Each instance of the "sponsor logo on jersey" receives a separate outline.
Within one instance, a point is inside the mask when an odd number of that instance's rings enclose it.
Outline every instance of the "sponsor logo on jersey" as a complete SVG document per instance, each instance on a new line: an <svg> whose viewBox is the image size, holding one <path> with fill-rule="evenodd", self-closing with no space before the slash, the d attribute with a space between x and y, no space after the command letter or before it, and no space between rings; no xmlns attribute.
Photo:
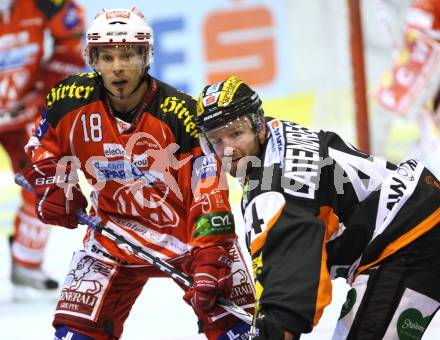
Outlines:
<svg viewBox="0 0 440 340"><path fill-rule="evenodd" d="M19 25L22 27L39 26L40 26L44 23L43 22L42 18L36 17L34 18L30 18L24 19L19 21Z"/></svg>
<svg viewBox="0 0 440 340"><path fill-rule="evenodd" d="M79 252L74 255L69 273L67 276L56 308L57 312L61 311L65 314L71 314L76 315L81 314L82 317L93 321L101 305L103 296L112 276L113 276L117 267L97 260L90 256L85 255L84 252Z"/></svg>
<svg viewBox="0 0 440 340"><path fill-rule="evenodd" d="M41 119L35 131L35 134L38 139L41 140L46 133L49 127L46 115L47 110L45 109L44 108L41 115Z"/></svg>
<svg viewBox="0 0 440 340"><path fill-rule="evenodd" d="M122 186L114 193L113 197L118 213L127 216L135 216L143 221L144 225L160 228L171 228L179 226L180 217L174 209L166 200L169 190L165 183L159 179L154 183L148 183L138 182L132 186ZM184 252L176 242L172 242L166 246L167 241L163 239L159 240L159 235L153 232L148 231L144 236L148 241L156 243L160 242L165 246L175 251L179 248L178 252ZM160 183L163 187L162 192L154 188L155 183ZM157 179L161 174L156 174ZM114 220L119 224L119 220ZM139 229L135 231L139 234Z"/></svg>
<svg viewBox="0 0 440 340"><path fill-rule="evenodd" d="M401 177L393 176L391 182L389 189L387 208L389 210L393 209L394 205L398 203L404 195L407 190L409 182L414 182L415 178L415 169L417 168L418 162L415 160L409 160L400 164L396 171Z"/></svg>
<svg viewBox="0 0 440 340"><path fill-rule="evenodd" d="M226 234L234 232L234 221L232 213L228 212L220 212L216 213L206 214L196 219L195 230L193 236L194 238L203 236L214 235Z"/></svg>
<svg viewBox="0 0 440 340"><path fill-rule="evenodd" d="M27 31L22 31L15 33L5 34L0 37L0 46L2 46L2 51L6 51L2 56L11 58L11 55L16 55L16 54L15 50L10 50L14 47L27 44L29 41L29 32Z"/></svg>
<svg viewBox="0 0 440 340"><path fill-rule="evenodd" d="M284 148L284 140L281 129L282 129L282 126L280 126L280 122L279 120L275 120L270 123L271 129L271 130L273 133L274 139L276 143L275 144L277 148L278 152L282 152L282 151Z"/></svg>
<svg viewBox="0 0 440 340"><path fill-rule="evenodd" d="M425 177L425 183L433 186L439 190L440 190L440 182L436 180L437 179L433 176L430 175Z"/></svg>
<svg viewBox="0 0 440 340"><path fill-rule="evenodd" d="M398 319L397 324L397 332L400 339L421 339L424 332L432 319L433 315L429 315L424 318L422 314L418 309L413 308L409 308L401 313Z"/></svg>
<svg viewBox="0 0 440 340"><path fill-rule="evenodd" d="M170 112L176 115L180 121L181 119L185 127L185 131L194 137L198 137L198 131L196 125L193 121L194 114L191 113L185 106L186 101L182 99L178 98L174 96L175 97L167 97L160 105L161 110L165 113Z"/></svg>
<svg viewBox="0 0 440 340"><path fill-rule="evenodd" d="M71 30L77 26L80 20L78 10L75 4L74 3L70 3L67 8L67 10L65 15L63 19L63 22L65 26L68 30Z"/></svg>
<svg viewBox="0 0 440 340"><path fill-rule="evenodd" d="M138 155L136 154L133 155L133 159L132 163L137 167L142 168L146 168L148 165L148 156L146 153Z"/></svg>
<svg viewBox="0 0 440 340"><path fill-rule="evenodd" d="M375 237L384 231L405 203L411 196L415 190L419 182L419 179L424 168L424 166L416 161L411 159L403 163L399 164L398 168L393 172L391 176L387 177L382 184L380 190L380 197L376 219L376 224L373 238Z"/></svg>
<svg viewBox="0 0 440 340"><path fill-rule="evenodd" d="M254 291L251 283L252 279L249 276L245 270L240 268L232 272L233 284L231 295L230 299L231 298L237 305L241 306L250 304L254 302ZM241 263L241 259L233 262Z"/></svg>
<svg viewBox="0 0 440 340"><path fill-rule="evenodd" d="M127 265L128 263L127 261L123 260L111 255L99 248L94 244L91 245L90 251L100 256L102 256L104 257L120 264Z"/></svg>
<svg viewBox="0 0 440 340"><path fill-rule="evenodd" d="M196 178L196 180L203 179L216 176L217 172L217 164L215 158L215 157L212 153L211 155L205 156L200 157L195 160L194 165L194 171Z"/></svg>
<svg viewBox="0 0 440 340"><path fill-rule="evenodd" d="M55 87L51 89L46 98L46 102L48 109L55 103L62 99L67 98L80 100L81 99L87 99L95 89L94 87L89 85L85 86L81 85L78 86L76 82L72 84L68 85L62 83Z"/></svg>
<svg viewBox="0 0 440 340"><path fill-rule="evenodd" d="M23 67L30 63L31 60L35 58L40 51L40 46L36 43L32 43L24 42L18 46L11 46L11 48L5 50L0 52L0 71ZM16 37L21 40L28 40L28 34L9 35L14 38ZM22 79L19 80L14 78L11 82L14 82L16 86L20 86ZM8 39L0 39L0 46L4 40L8 44ZM7 89L0 89L2 93L3 92L8 92ZM9 79L9 77L5 77L4 79ZM5 84L4 80L1 85Z"/></svg>
<svg viewBox="0 0 440 340"><path fill-rule="evenodd" d="M387 207L388 210L392 210L392 209L396 203L397 204L403 196L404 192L407 188L407 187L404 182L400 179L396 177L392 177L392 183L390 186L390 191L391 191L388 196L388 200Z"/></svg>
<svg viewBox="0 0 440 340"><path fill-rule="evenodd" d="M125 160L121 160L119 161L94 161L93 166L95 170L96 179L99 181L114 180L131 180L138 179L144 176L143 172L136 166Z"/></svg>
<svg viewBox="0 0 440 340"><path fill-rule="evenodd" d="M124 147L120 144L108 143L104 143L103 145L104 151L104 155L106 158L110 158L119 157L125 156L126 153Z"/></svg>
<svg viewBox="0 0 440 340"><path fill-rule="evenodd" d="M270 124L272 128L278 128L279 126L279 121L277 120L272 120Z"/></svg>
<svg viewBox="0 0 440 340"><path fill-rule="evenodd" d="M406 179L410 181L414 181L414 177L413 173L415 168L417 165L417 161L413 160L411 160L407 162L400 165L397 169L397 173Z"/></svg>
<svg viewBox="0 0 440 340"><path fill-rule="evenodd" d="M290 183L283 183L283 187L284 191L294 196L311 199L315 199L315 193L318 182L318 174L320 157L319 156L319 138L317 133L309 130L306 128L291 122L283 122L284 125L285 139L284 177L288 179Z"/></svg>
<svg viewBox="0 0 440 340"><path fill-rule="evenodd" d="M134 144L137 146L144 146L144 145L148 146L148 148L152 149L157 150L161 149L161 146L156 143L152 142L148 140L140 140L142 141L138 141Z"/></svg>

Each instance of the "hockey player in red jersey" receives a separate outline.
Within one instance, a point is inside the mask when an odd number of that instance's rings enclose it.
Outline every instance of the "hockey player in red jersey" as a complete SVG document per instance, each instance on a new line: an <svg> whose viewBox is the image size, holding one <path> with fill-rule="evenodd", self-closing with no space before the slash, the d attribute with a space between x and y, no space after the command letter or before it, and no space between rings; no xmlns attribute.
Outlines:
<svg viewBox="0 0 440 340"><path fill-rule="evenodd" d="M420 102L425 107L419 107L418 112L418 118L420 130L420 136L419 140L414 147L411 154L420 157L433 171L436 176L440 176L440 146L440 71L437 71L434 76L433 72L428 72L428 81L421 92L430 93L432 88L433 93L431 97L420 96L426 99L426 102ZM433 40L438 57L440 54L440 0L414 0L409 10L406 22L406 26L405 45L410 44L410 40L411 32L420 32ZM436 69L440 70L437 57L437 62ZM428 59L424 63L429 64Z"/></svg>
<svg viewBox="0 0 440 340"><path fill-rule="evenodd" d="M325 307L331 301L331 277L346 276L352 285L334 335L334 339L400 339L407 335L419 339L440 306L440 289L437 283L440 267L440 181L417 160L409 160L396 166L384 160L361 152L332 132L313 131L292 122L265 117L259 95L237 77L230 77L224 81L205 87L199 97L196 122L200 131L201 146L207 156L214 153L221 159L224 168L243 182L242 206L248 243L252 258L258 305L253 339L299 339L301 334L310 332L318 322ZM411 331L406 330L408 322L415 326Z"/></svg>
<svg viewBox="0 0 440 340"><path fill-rule="evenodd" d="M198 143L198 131L194 122L196 102L192 97L150 76L148 72L153 56L153 32L140 11L134 7L130 10L119 8L99 12L87 32L86 58L95 72L68 77L49 91L46 102L47 107L37 121L35 130L26 147L34 163L23 170L23 174L32 186L37 198L36 211L42 221L70 228L77 227L76 209L86 209L87 203L78 184L72 183L77 169L81 169L92 188L90 213L131 242L193 276L194 287L185 291L184 298L193 308L202 323L201 327L209 339L228 339L230 335L246 337L250 327L215 304L219 294L252 311L254 300L254 289L237 242L234 221L228 200L228 192L215 159L203 156ZM116 339L121 336L124 323L134 302L149 279L166 275L127 251L105 236L90 229L84 239L84 249L75 253L56 308L54 323L57 338L82 339Z"/></svg>
<svg viewBox="0 0 440 340"><path fill-rule="evenodd" d="M69 74L82 71L84 65L81 41L84 29L83 10L73 1L0 0L0 142L10 158L14 172L21 171L30 161L24 150L24 146L29 138L33 122L44 103L45 94L50 87ZM10 239L11 245L12 263L11 280L16 286L28 286L39 289L56 289L59 283L52 279L41 269L45 247L49 236L49 226L40 222L34 214L34 198L32 194L22 191L22 204L19 208L15 218L15 232ZM43 60L46 29L53 39L52 53L48 60Z"/></svg>
<svg viewBox="0 0 440 340"><path fill-rule="evenodd" d="M423 161L430 168L436 176L440 176L440 116L440 10L440 0L413 0L407 14L402 46L398 55L395 59L392 68L385 73L376 94L380 107L396 115L407 119L416 121L420 131L420 136L409 152L410 158L414 155Z"/></svg>

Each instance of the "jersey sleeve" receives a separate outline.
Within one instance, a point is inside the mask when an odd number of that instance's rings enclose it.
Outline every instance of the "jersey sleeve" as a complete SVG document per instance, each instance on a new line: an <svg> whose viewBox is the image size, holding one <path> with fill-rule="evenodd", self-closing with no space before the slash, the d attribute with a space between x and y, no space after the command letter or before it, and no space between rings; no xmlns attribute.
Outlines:
<svg viewBox="0 0 440 340"><path fill-rule="evenodd" d="M165 99L159 107L167 118L166 122L169 126L179 147L176 153L177 161L184 165L178 167L177 175L179 188L182 194L182 199L185 204L185 213L187 224L187 238L190 248L199 247L206 247L216 245L231 246L236 239L234 219L228 199L229 191L225 173L221 170L221 166L218 160L214 155L204 156L201 150L198 139L198 132L192 118L195 116L196 102L193 98L179 91L175 91L162 82L157 82L168 92L164 95ZM171 113L178 112L178 114Z"/></svg>
<svg viewBox="0 0 440 340"><path fill-rule="evenodd" d="M287 195L272 191L258 195L247 205L244 215L250 241L259 312L269 313L277 318L285 328L295 334L308 333L318 322L325 307L331 302L331 282L326 263L327 255L325 244L326 234L326 225L316 217L314 213L299 205Z"/></svg>
<svg viewBox="0 0 440 340"><path fill-rule="evenodd" d="M235 222L228 199L228 186L226 176L222 170L219 162L214 155L196 157L192 163L191 186L191 194L189 210L189 217L190 245L194 247L204 247L218 244L222 244L227 248L232 245L236 238L235 229Z"/></svg>
<svg viewBox="0 0 440 340"><path fill-rule="evenodd" d="M42 155L47 155L51 154L57 158L72 155L71 144L71 139L77 135L76 130L79 126L75 122L78 116L78 112L84 106L92 102L97 101L100 97L100 92L96 85L94 75L90 73L85 73L78 75L73 75L63 80L50 90L46 97L45 108L41 110L41 115L37 118L33 133L26 147L26 151L34 161L41 159ZM77 91L79 95L76 95Z"/></svg>
<svg viewBox="0 0 440 340"><path fill-rule="evenodd" d="M440 182L423 164L416 160L411 159L404 162L384 180L380 188L357 206L348 223L354 226L361 226L370 225L373 229L373 236L363 252L357 271L359 273L378 263L423 235L440 223Z"/></svg>
<svg viewBox="0 0 440 340"><path fill-rule="evenodd" d="M337 202L335 206L335 211L340 220L344 221L345 217L351 213L348 207L353 207L359 202L363 201L368 195L377 190L381 183L396 166L382 157L370 155L361 151L343 139L338 134L331 132L322 132L322 138L325 148L323 155L325 164L323 177L324 183L319 184L328 186L327 196L327 200Z"/></svg>
<svg viewBox="0 0 440 340"><path fill-rule="evenodd" d="M47 25L54 40L55 52L58 52L58 49L65 48L73 48L77 49L81 48L81 40L85 30L85 21L83 8L73 0L49 1L51 0L38 0L37 5L39 9L43 14L47 21ZM70 51L67 49L65 53Z"/></svg>
<svg viewBox="0 0 440 340"><path fill-rule="evenodd" d="M350 218L356 206L370 195L378 190L384 179L395 169L395 165L382 158L362 152L333 132L322 132L322 137L325 146L324 157L326 164L323 171L321 183L326 189L321 191L322 204L332 207L340 225L337 232L327 244L328 262L332 277L345 277L349 266L356 261L371 238L372 234L372 226L367 224L352 224Z"/></svg>
<svg viewBox="0 0 440 340"><path fill-rule="evenodd" d="M35 122L35 127L32 132L32 134L25 148L27 153L33 162L36 162L43 159L55 157L58 158L62 157L63 151L59 144L55 129L51 126L47 118L47 109L43 109L40 117L37 118Z"/></svg>

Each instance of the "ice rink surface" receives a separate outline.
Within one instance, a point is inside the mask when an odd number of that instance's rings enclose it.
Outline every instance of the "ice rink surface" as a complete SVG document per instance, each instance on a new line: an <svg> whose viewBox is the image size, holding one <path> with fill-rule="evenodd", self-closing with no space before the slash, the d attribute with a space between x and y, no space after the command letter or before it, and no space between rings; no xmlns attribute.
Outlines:
<svg viewBox="0 0 440 340"><path fill-rule="evenodd" d="M10 260L7 237L11 229L13 213L18 203L18 191L12 183L12 175L8 173L0 173L0 180L0 328L0 339L7 340L53 339L53 329L51 325L57 294L50 296L42 296L32 291L25 292L28 296L28 302L14 302L13 298L16 293L9 281ZM196 319L191 309L182 299L182 291L170 279L151 279L145 287L141 295L134 306L126 323L122 339L151 340L173 340L206 339L197 333ZM85 227L82 226L75 230L70 230L54 227L50 239L46 253L44 268L57 279L62 282L66 273L73 252L81 248ZM333 300L331 305L327 307L319 324L312 333L301 337L306 340L323 340L330 339L347 291L347 286L343 280L333 281ZM440 319L436 316L423 339L435 340L440 338ZM242 230L238 227L238 233L242 236Z"/></svg>

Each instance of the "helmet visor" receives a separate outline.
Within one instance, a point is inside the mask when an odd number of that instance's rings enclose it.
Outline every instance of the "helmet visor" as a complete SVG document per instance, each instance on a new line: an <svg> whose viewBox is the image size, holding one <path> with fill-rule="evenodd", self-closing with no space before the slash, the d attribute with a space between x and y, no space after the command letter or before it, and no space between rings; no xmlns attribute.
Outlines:
<svg viewBox="0 0 440 340"><path fill-rule="evenodd" d="M225 150L243 145L246 145L255 140L255 131L249 117L243 116L230 121L219 127L214 128L201 134L200 137L200 143L203 151L206 155L210 152L214 152L221 157L225 156L229 156Z"/></svg>
<svg viewBox="0 0 440 340"><path fill-rule="evenodd" d="M142 71L147 65L147 47L138 45L100 45L96 46L90 46L89 55L89 65L99 72L110 72L116 70L138 70Z"/></svg>

